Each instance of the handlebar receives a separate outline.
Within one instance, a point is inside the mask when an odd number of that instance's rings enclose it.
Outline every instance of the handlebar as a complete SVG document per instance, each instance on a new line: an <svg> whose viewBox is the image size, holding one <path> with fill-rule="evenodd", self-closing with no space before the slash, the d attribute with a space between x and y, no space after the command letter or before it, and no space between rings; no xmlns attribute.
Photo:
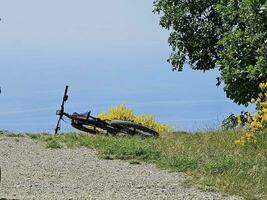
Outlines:
<svg viewBox="0 0 267 200"><path fill-rule="evenodd" d="M64 114L65 116L64 109L64 105L65 103L68 99L68 94L67 96L68 88L68 84L65 88L64 94L61 106L61 109L57 111L57 115L59 115L59 117L55 130L55 134L57 134L60 129L60 122L63 117Z"/></svg>

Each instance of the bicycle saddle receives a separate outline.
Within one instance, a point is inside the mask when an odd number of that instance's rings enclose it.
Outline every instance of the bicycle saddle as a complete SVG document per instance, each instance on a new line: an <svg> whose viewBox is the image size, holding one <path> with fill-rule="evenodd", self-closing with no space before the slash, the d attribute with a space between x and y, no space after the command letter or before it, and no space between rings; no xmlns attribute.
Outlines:
<svg viewBox="0 0 267 200"><path fill-rule="evenodd" d="M88 119L90 116L90 114L91 112L80 113L74 112L73 115L76 115L80 117Z"/></svg>

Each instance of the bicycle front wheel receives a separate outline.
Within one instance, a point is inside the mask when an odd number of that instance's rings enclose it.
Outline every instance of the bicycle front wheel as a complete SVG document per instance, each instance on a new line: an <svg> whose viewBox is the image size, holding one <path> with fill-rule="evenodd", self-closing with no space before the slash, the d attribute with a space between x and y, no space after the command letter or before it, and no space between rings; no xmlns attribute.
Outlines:
<svg viewBox="0 0 267 200"><path fill-rule="evenodd" d="M134 135L136 134L139 135L147 137L158 137L159 135L159 133L151 129L140 124L137 124L129 121L117 120L112 120L110 124L124 131L127 131L127 134Z"/></svg>

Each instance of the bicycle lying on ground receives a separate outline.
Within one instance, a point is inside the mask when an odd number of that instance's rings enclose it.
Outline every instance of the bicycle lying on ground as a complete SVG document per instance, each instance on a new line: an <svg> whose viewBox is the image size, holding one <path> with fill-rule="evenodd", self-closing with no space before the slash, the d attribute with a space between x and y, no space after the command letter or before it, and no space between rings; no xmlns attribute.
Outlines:
<svg viewBox="0 0 267 200"><path fill-rule="evenodd" d="M84 113L80 114L76 112L72 113L74 114L69 114L64 112L64 106L68 98L67 91L68 93L68 86L66 86L61 106L61 109L56 111L56 113L59 117L55 130L55 134L57 134L60 129L60 123L64 116L70 119L71 121L71 126L81 131L96 135L106 134L110 134L115 135L120 133L130 135L139 135L147 137L158 137L159 134L155 131L141 124L137 124L130 121L120 120L103 120L96 117L91 116L91 111Z"/></svg>

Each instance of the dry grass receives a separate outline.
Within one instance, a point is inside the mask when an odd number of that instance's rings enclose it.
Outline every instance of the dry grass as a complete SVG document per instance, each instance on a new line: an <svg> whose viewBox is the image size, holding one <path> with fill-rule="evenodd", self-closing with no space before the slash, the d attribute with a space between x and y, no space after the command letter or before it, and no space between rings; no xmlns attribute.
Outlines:
<svg viewBox="0 0 267 200"><path fill-rule="evenodd" d="M251 146L236 146L233 141L243 133L237 132L218 132L198 133L193 134L179 133L172 134L156 139L146 139L138 137L122 137L102 136L92 137L84 135L70 134L66 134L58 136L40 135L30 135L34 139L38 139L47 142L47 146L51 148L59 148L66 147L71 148L81 146L96 149L102 158L111 159L126 159L132 162L146 162L156 164L158 167L175 171L188 173L194 178L189 182L208 186L212 189L221 191L230 194L240 195L249 199L265 199L267 194L267 147L267 142L266 133L260 138L256 148Z"/></svg>

